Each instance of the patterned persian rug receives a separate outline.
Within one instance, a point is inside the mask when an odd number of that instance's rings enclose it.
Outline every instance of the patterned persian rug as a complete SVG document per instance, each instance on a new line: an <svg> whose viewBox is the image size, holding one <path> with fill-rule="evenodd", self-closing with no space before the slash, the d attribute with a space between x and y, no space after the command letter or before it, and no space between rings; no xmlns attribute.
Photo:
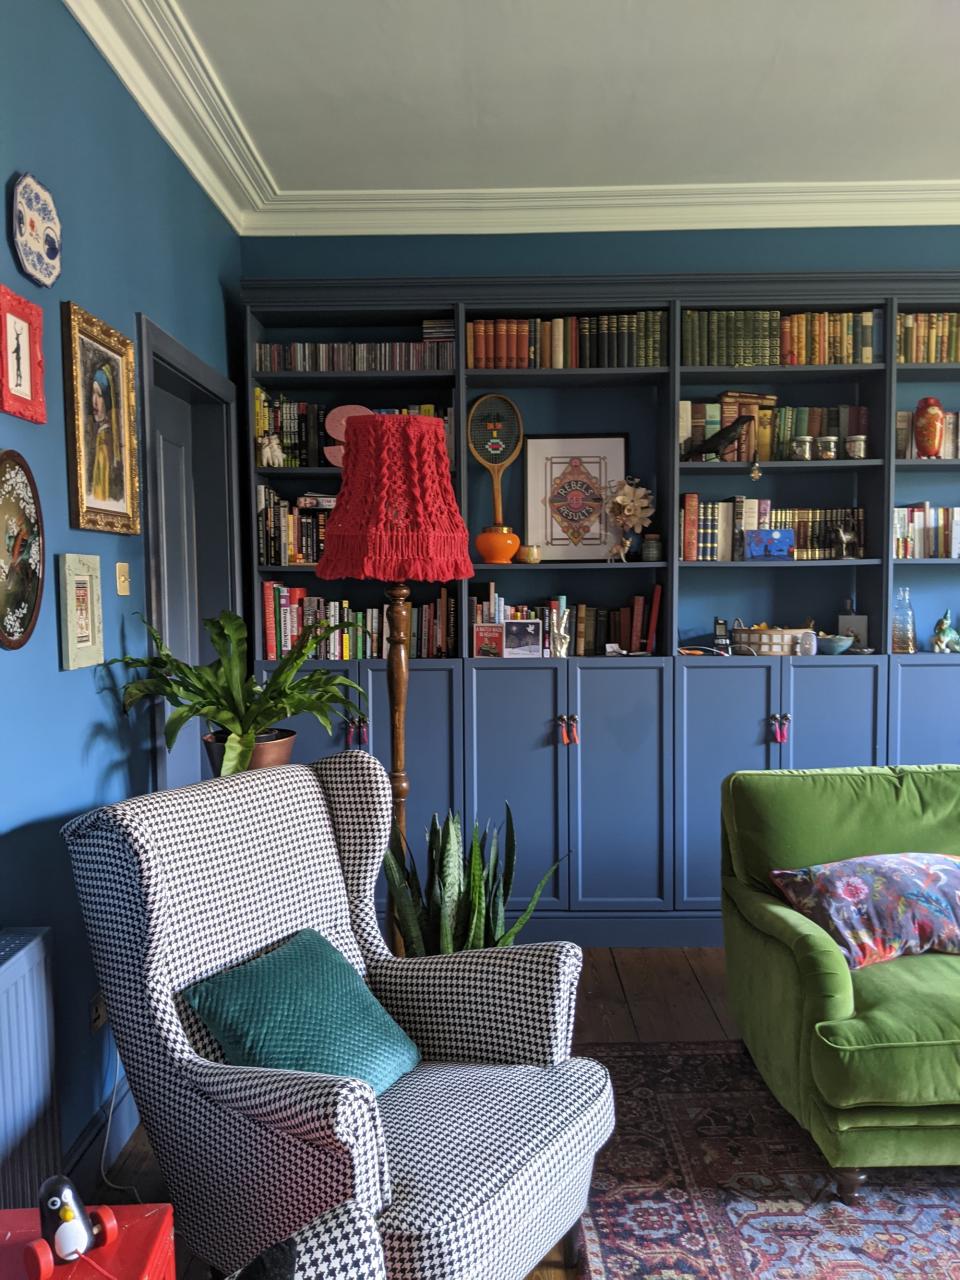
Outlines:
<svg viewBox="0 0 960 1280"><path fill-rule="evenodd" d="M896 1170L871 1172L862 1209L849 1209L829 1194L818 1204L816 1197L828 1187L824 1162L813 1142L771 1096L739 1043L585 1046L581 1051L606 1063L613 1079L617 1112L616 1132L598 1158L588 1214L580 1280L960 1280L960 1169Z"/></svg>

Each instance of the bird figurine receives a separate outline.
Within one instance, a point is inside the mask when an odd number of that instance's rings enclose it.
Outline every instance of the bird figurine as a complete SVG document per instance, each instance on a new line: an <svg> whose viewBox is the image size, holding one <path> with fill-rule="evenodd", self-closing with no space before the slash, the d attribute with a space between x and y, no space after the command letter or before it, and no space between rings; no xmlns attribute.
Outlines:
<svg viewBox="0 0 960 1280"><path fill-rule="evenodd" d="M934 653L960 653L960 635L952 625L950 608L949 607L936 623L932 646Z"/></svg>
<svg viewBox="0 0 960 1280"><path fill-rule="evenodd" d="M39 1190L39 1204L41 1223L41 1235L50 1247L56 1264L72 1262L92 1248L95 1242L94 1230L85 1206L72 1182L63 1175L57 1174L46 1179Z"/></svg>
<svg viewBox="0 0 960 1280"><path fill-rule="evenodd" d="M752 420L751 415L740 415L719 431L697 441L689 440L681 457L681 462L685 462L703 458L708 454L720 455L727 446L735 442L739 436L742 429Z"/></svg>

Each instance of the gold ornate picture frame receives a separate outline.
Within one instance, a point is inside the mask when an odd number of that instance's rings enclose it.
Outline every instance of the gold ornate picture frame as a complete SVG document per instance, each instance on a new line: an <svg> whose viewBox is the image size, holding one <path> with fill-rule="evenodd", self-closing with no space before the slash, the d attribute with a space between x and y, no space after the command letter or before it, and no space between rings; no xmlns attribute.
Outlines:
<svg viewBox="0 0 960 1280"><path fill-rule="evenodd" d="M135 363L134 342L70 301L62 304L64 382L71 526L81 529L137 535L140 530L138 439L134 383Z"/></svg>

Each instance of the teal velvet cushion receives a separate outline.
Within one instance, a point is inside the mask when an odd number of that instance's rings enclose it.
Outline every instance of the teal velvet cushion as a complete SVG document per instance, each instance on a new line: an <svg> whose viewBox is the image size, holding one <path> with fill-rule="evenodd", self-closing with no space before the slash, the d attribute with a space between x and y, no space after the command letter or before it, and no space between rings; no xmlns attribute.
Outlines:
<svg viewBox="0 0 960 1280"><path fill-rule="evenodd" d="M274 950L197 983L181 993L223 1049L225 1060L232 1065L256 1066L357 1078L366 1081L379 1095L421 1060L417 1047L368 989L362 978L336 948L314 930L303 930Z"/></svg>

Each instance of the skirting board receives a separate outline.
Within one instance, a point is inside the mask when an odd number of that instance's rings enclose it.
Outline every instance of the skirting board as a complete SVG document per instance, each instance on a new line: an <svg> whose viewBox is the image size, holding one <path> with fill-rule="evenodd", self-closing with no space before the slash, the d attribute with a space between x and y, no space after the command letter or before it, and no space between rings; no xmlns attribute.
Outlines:
<svg viewBox="0 0 960 1280"><path fill-rule="evenodd" d="M722 947L722 920L719 912L647 914L643 916L611 913L589 915L563 912L536 914L523 930L517 942L534 942L563 940L575 942L582 947L676 947ZM378 914L381 930L384 930L384 908L378 903ZM516 913L507 914L507 924L516 919Z"/></svg>
<svg viewBox="0 0 960 1280"><path fill-rule="evenodd" d="M77 1187L83 1200L94 1203L100 1181L101 1155L109 1111L109 1096L84 1127L65 1155L64 1163L68 1175ZM126 1079L124 1076L119 1083L104 1166L108 1170L116 1161L139 1125L139 1115Z"/></svg>

